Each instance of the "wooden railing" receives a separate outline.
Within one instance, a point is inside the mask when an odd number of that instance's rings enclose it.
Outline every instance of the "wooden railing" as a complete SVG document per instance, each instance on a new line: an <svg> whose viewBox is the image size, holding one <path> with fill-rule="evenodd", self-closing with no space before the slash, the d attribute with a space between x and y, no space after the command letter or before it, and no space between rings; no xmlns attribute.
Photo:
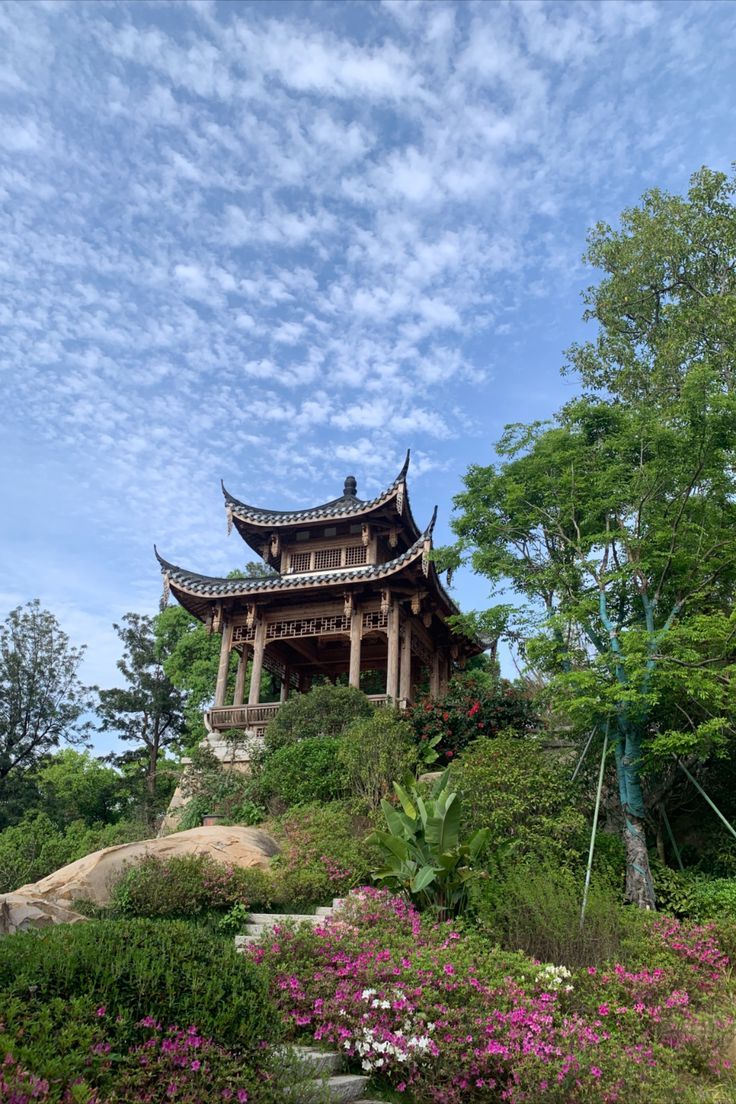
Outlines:
<svg viewBox="0 0 736 1104"><path fill-rule="evenodd" d="M280 702L252 705L233 706L212 708L209 712L209 723L214 730L221 730L229 728L255 728L265 726L276 713L280 706Z"/></svg>
<svg viewBox="0 0 736 1104"><path fill-rule="evenodd" d="M212 729L216 731L232 728L255 729L262 729L273 717L280 707L281 702L273 702L253 705L230 706L213 708L209 711L208 720ZM366 695L369 701L376 707L385 707L389 701L388 695L383 694ZM405 707L405 703L399 701L399 707Z"/></svg>

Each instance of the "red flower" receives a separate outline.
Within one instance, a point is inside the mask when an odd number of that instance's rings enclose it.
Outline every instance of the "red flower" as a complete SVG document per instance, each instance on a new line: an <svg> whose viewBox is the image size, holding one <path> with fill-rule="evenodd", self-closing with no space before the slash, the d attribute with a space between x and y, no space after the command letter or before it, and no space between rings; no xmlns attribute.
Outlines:
<svg viewBox="0 0 736 1104"><path fill-rule="evenodd" d="M443 719L445 722L449 721L449 714L448 712L444 712L442 716L443 716Z"/></svg>
<svg viewBox="0 0 736 1104"><path fill-rule="evenodd" d="M468 717L472 717L479 712L480 708L480 702L476 700L473 704L468 712Z"/></svg>

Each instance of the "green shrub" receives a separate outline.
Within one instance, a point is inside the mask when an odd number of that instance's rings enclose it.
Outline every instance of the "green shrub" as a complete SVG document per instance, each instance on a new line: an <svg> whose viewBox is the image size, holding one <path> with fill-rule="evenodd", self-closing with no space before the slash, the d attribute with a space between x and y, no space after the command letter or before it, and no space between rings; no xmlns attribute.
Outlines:
<svg viewBox="0 0 736 1104"><path fill-rule="evenodd" d="M339 737L351 722L357 718L370 716L373 708L365 695L359 689L342 686L324 685L315 687L307 693L295 695L282 704L266 730L264 742L266 756L287 744L294 743L299 740L317 737Z"/></svg>
<svg viewBox="0 0 736 1104"><path fill-rule="evenodd" d="M736 879L710 877L694 871L677 871L658 863L653 863L653 874L658 908L681 918L702 921L716 919L736 921Z"/></svg>
<svg viewBox="0 0 736 1104"><path fill-rule="evenodd" d="M574 806L575 790L571 787L567 765L549 757L537 742L505 736L492 740L479 740L472 744L453 768L453 779L463 798L463 827L467 833L486 826L490 828L491 846L512 852L517 859L527 856L536 856L552 862L578 859L586 844L586 820Z"/></svg>
<svg viewBox="0 0 736 1104"><path fill-rule="evenodd" d="M470 909L482 930L504 947L518 949L538 960L568 966L597 965L620 956L623 937L628 929L626 913L608 884L594 879L591 885L582 930L580 922L584 875L562 867L536 866L530 863L523 863L504 872L497 870L487 881L475 883L470 890Z"/></svg>
<svg viewBox="0 0 736 1104"><path fill-rule="evenodd" d="M449 763L474 741L482 737L492 737L509 730L520 736L533 732L538 721L534 705L527 692L505 679L494 679L484 672L470 672L451 679L444 695L436 699L429 697L418 702L409 714L418 742L426 742L440 736L437 749L443 763Z"/></svg>
<svg viewBox="0 0 736 1104"><path fill-rule="evenodd" d="M329 802L341 796L345 788L342 768L338 757L341 741L333 737L320 736L301 739L297 743L286 744L267 756L258 780L261 793L266 801L279 800L281 808L315 802Z"/></svg>
<svg viewBox="0 0 736 1104"><path fill-rule="evenodd" d="M346 788L351 795L365 802L369 808L376 808L389 792L394 781L401 781L416 768L418 758L412 725L395 709L383 708L375 711L372 716L353 721L346 730L340 742L339 762L344 772Z"/></svg>
<svg viewBox="0 0 736 1104"><path fill-rule="evenodd" d="M276 1034L276 1019L263 977L253 963L237 954L232 939L215 935L200 927L180 921L108 920L85 922L7 936L0 943L0 991L4 1003L14 997L28 999L30 993L42 1005L56 998L66 1001L82 998L131 1024L150 1016L164 1024L195 1025L219 1043L254 1051L261 1040L272 1040Z"/></svg>
<svg viewBox="0 0 736 1104"><path fill-rule="evenodd" d="M203 744L192 751L190 764L181 780L182 792L188 800L179 817L178 828L184 830L200 826L205 815L216 814L223 816L229 823L252 825L260 823L265 818L265 809L258 803L258 788L253 778L242 771L222 764L209 746Z"/></svg>
<svg viewBox="0 0 736 1104"><path fill-rule="evenodd" d="M0 835L0 893L9 892L24 884L41 879L59 868L101 848L146 838L150 833L144 822L121 822L114 824L88 826L82 821L75 821L64 829L57 828L45 813L38 812L26 816L19 824L4 830Z"/></svg>
<svg viewBox="0 0 736 1104"><path fill-rule="evenodd" d="M249 905L255 901L260 904L269 896L269 874L259 869L247 869L219 864L206 855L184 855L167 858L148 856L135 865L127 868L113 885L110 911L115 915L145 918L173 918L196 919L210 912L226 911L239 903Z"/></svg>
<svg viewBox="0 0 736 1104"><path fill-rule="evenodd" d="M351 887L368 881L378 862L378 852L364 840L372 822L356 815L349 805L339 802L328 804L295 807L272 824L272 829L283 849L272 862L273 902L296 912L313 905L330 903L334 896L343 896Z"/></svg>

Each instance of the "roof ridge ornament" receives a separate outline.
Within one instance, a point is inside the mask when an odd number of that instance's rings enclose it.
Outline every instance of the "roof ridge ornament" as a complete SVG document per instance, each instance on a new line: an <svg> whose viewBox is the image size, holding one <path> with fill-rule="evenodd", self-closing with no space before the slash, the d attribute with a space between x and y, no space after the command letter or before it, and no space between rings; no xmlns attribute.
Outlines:
<svg viewBox="0 0 736 1104"><path fill-rule="evenodd" d="M345 479L343 493L343 497L357 498L357 482L354 475L348 475Z"/></svg>

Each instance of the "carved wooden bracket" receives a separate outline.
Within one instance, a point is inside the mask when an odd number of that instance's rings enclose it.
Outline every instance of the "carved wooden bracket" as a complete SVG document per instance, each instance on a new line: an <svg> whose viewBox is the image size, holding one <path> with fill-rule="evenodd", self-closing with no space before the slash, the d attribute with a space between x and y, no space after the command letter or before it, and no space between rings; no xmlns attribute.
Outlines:
<svg viewBox="0 0 736 1104"><path fill-rule="evenodd" d="M385 615L388 614L390 608L391 602L391 596L390 591L386 590L381 591L381 613Z"/></svg>
<svg viewBox="0 0 736 1104"><path fill-rule="evenodd" d="M426 576L429 574L431 543L429 540L425 540L423 547L421 566L422 573Z"/></svg>
<svg viewBox="0 0 736 1104"><path fill-rule="evenodd" d="M398 544L398 532L396 527L392 527L389 531L388 537L388 541L389 545L392 549L396 548Z"/></svg>
<svg viewBox="0 0 736 1104"><path fill-rule="evenodd" d="M247 607L246 624L248 628L252 628L255 623L256 619L256 608L254 604L251 604Z"/></svg>
<svg viewBox="0 0 736 1104"><path fill-rule="evenodd" d="M344 618L350 618L354 611L354 602L352 593L346 592L344 595Z"/></svg>
<svg viewBox="0 0 736 1104"><path fill-rule="evenodd" d="M218 603L215 608L212 615L212 632L219 632L222 625L222 608L221 603Z"/></svg>
<svg viewBox="0 0 736 1104"><path fill-rule="evenodd" d="M396 510L399 515L403 514L405 491L405 484L403 481L399 484L396 502Z"/></svg>
<svg viewBox="0 0 736 1104"><path fill-rule="evenodd" d="M370 543L371 535L370 526L365 523L362 526L362 532L361 534L362 544L367 547Z"/></svg>
<svg viewBox="0 0 736 1104"><path fill-rule="evenodd" d="M414 615L418 616L421 610L422 602L422 596L418 593L413 593L411 600L411 610Z"/></svg>
<svg viewBox="0 0 736 1104"><path fill-rule="evenodd" d="M232 506L228 503L227 510L227 531L228 537L231 533L233 528L233 513Z"/></svg>
<svg viewBox="0 0 736 1104"><path fill-rule="evenodd" d="M270 552L272 557L278 557L280 553L280 537L278 533L272 533L270 539Z"/></svg>

